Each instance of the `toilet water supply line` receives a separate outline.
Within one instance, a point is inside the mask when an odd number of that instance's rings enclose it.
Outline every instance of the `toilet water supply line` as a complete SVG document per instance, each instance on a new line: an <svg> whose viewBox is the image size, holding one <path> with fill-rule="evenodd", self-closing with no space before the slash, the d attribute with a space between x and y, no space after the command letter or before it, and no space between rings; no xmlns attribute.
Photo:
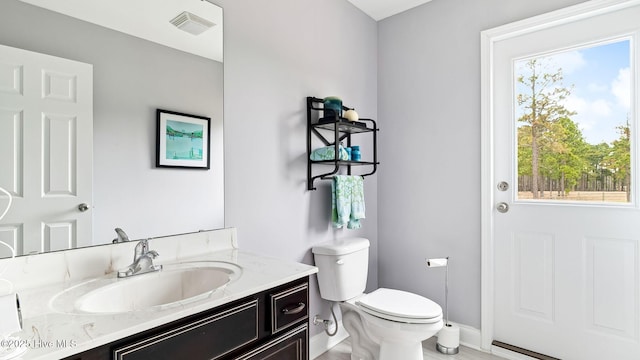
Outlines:
<svg viewBox="0 0 640 360"><path fill-rule="evenodd" d="M445 267L445 326L449 326L448 317L448 261L449 257L444 258L432 259L427 259L427 267Z"/></svg>
<svg viewBox="0 0 640 360"><path fill-rule="evenodd" d="M330 309L333 319L335 326L334 331L330 333L328 329L329 325L329 323L325 323L325 332L330 336L334 336L337 334L338 330L338 323L337 318L334 311L334 306L337 305L333 302L332 301L330 308Z"/></svg>
<svg viewBox="0 0 640 360"><path fill-rule="evenodd" d="M333 320L333 322L335 325L333 332L329 332L329 327L331 323L331 320L327 320L321 319L316 315L313 320L313 325L317 325L321 323L324 325L324 329L326 334L331 337L336 335L338 331L338 323L337 318L334 311L334 307L336 304L336 302L330 302L330 310Z"/></svg>

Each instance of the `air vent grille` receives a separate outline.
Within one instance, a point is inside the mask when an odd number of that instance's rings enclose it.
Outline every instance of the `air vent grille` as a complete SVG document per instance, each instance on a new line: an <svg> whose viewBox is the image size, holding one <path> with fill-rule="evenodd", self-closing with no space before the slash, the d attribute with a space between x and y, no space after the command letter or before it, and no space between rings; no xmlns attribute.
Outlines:
<svg viewBox="0 0 640 360"><path fill-rule="evenodd" d="M180 14L170 21L171 24L182 30L194 35L198 35L216 25L216 24L192 13L185 11Z"/></svg>

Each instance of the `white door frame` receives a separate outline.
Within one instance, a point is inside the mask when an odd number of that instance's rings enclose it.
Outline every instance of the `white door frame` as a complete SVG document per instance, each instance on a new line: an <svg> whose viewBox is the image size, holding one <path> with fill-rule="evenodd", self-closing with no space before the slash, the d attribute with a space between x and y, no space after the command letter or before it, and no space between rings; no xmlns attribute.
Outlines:
<svg viewBox="0 0 640 360"><path fill-rule="evenodd" d="M608 13L640 4L640 0L593 0L583 3L481 32L481 349L490 350L493 339L494 319L494 257L494 217L496 213L495 209L494 188L496 181L494 177L494 144L493 131L494 127L493 110L493 82L494 44L503 40L591 17Z"/></svg>

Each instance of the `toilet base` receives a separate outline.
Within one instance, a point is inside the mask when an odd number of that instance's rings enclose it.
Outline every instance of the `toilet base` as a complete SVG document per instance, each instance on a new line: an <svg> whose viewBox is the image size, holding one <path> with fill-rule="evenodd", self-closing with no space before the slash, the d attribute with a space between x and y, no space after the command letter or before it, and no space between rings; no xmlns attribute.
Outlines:
<svg viewBox="0 0 640 360"><path fill-rule="evenodd" d="M400 359L407 360L422 360L424 359L423 355L422 342L404 343L397 343L383 342L380 346L380 351L379 355L378 360L396 360Z"/></svg>

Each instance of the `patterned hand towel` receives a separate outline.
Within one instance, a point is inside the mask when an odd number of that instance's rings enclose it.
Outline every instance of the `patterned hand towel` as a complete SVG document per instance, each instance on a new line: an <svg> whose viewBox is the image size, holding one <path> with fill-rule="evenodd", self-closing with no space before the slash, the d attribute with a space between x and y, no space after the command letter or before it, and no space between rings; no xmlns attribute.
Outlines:
<svg viewBox="0 0 640 360"><path fill-rule="evenodd" d="M345 224L348 229L357 229L361 227L360 219L365 219L365 207L363 189L363 178L360 176L337 175L333 177L332 186L332 223L335 228L342 228Z"/></svg>
<svg viewBox="0 0 640 360"><path fill-rule="evenodd" d="M310 159L314 161L329 160L335 160L335 146L327 146L325 147L319 148L312 151L310 155ZM341 145L339 145L339 160L349 160L349 155L345 148Z"/></svg>

